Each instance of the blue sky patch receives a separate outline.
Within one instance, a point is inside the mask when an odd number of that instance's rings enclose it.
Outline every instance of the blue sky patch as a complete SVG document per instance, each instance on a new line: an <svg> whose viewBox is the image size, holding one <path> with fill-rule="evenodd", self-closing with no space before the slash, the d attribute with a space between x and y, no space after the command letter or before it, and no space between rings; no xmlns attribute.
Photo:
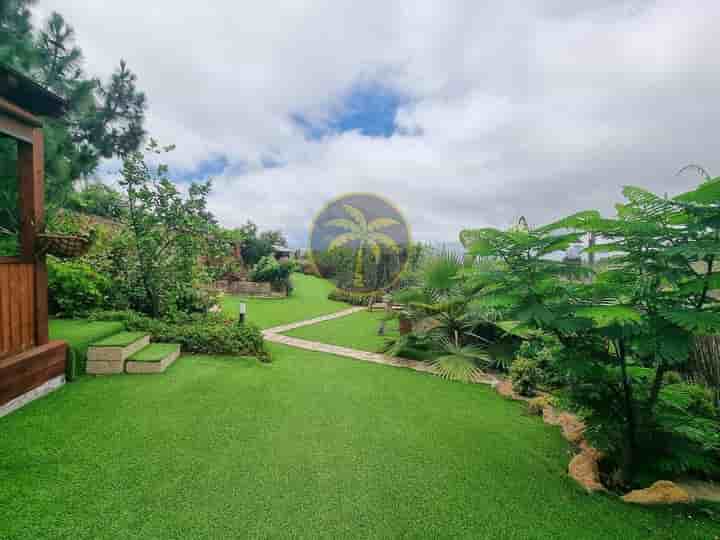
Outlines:
<svg viewBox="0 0 720 540"><path fill-rule="evenodd" d="M188 169L171 167L169 176L173 180L179 182L189 182L203 180L221 175L229 167L229 161L227 157L223 155L210 159L201 161L195 166Z"/></svg>
<svg viewBox="0 0 720 540"><path fill-rule="evenodd" d="M362 135L374 137L389 137L396 131L395 118L398 109L409 101L408 98L390 89L378 84L360 84L352 87L342 100L341 104L336 111L332 111L329 120L319 123L314 123L302 114L291 114L291 120L304 131L306 138L317 140L330 133L339 133L355 130L359 131Z"/></svg>

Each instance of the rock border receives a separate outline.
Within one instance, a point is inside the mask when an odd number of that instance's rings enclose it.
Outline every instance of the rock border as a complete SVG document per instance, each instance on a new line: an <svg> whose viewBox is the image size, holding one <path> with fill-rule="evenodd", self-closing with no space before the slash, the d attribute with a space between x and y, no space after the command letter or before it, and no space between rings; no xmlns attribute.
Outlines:
<svg viewBox="0 0 720 540"><path fill-rule="evenodd" d="M562 436L575 447L576 453L568 464L568 475L589 493L600 492L613 495L601 482L599 463L605 456L603 452L591 446L584 436L586 425L578 416L566 411L561 411L552 405L549 394L540 393L538 397L530 398L518 394L513 390L511 381L504 379L495 386L496 391L505 398L528 403L528 413L541 416L546 424L560 427ZM618 498L625 503L647 505L688 504L696 501L694 497L680 485L668 480L660 480L645 489L633 490Z"/></svg>

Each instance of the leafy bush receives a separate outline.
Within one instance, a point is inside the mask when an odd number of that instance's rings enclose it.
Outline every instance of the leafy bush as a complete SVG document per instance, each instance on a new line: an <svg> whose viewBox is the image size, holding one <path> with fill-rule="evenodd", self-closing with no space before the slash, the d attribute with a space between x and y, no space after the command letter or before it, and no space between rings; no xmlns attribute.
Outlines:
<svg viewBox="0 0 720 540"><path fill-rule="evenodd" d="M684 371L695 337L720 333L720 302L709 292L719 287L718 272L712 270L720 250L718 212L720 208L720 177L703 182L697 189L669 199L632 186L624 187L625 203L618 205L616 217L608 218L593 210L580 212L539 228L518 227L505 231L490 228L461 231L460 239L472 257L503 260L502 268L474 268L463 274L474 289L473 305L494 310L493 320L516 336L554 335L562 345L557 351L575 399L588 410L589 425L606 436L610 460L617 466L612 475L628 486L648 471L688 471L714 473L716 454L717 421L697 412L687 399L672 398L668 392L678 387L665 378L668 371ZM582 242L589 235L602 240L587 251L611 253L611 263L590 268L559 259L558 253ZM520 388L530 386L524 379L535 377L537 365L525 363L516 368ZM672 424L663 411L674 410Z"/></svg>
<svg viewBox="0 0 720 540"><path fill-rule="evenodd" d="M19 239L17 234L4 234L2 228L0 228L0 257L14 257L20 254L20 250Z"/></svg>
<svg viewBox="0 0 720 540"><path fill-rule="evenodd" d="M334 281L339 288L347 288L352 286L355 262L354 253L350 248L339 247L332 250L326 251L313 251L312 256L313 260L320 274L325 277Z"/></svg>
<svg viewBox="0 0 720 540"><path fill-rule="evenodd" d="M93 267L86 263L77 261L61 261L53 257L48 257L48 284L49 306L51 313L70 318L79 317L91 310L100 308L103 304L111 287L111 282L107 276L96 271Z"/></svg>
<svg viewBox="0 0 720 540"><path fill-rule="evenodd" d="M151 336L151 340L181 344L183 352L211 354L229 354L255 356L265 359L269 358L260 329L251 324L239 324L236 320L228 319L219 314L199 314L189 315L178 313L167 319L153 319L134 311L104 311L91 314L91 320L122 321L128 331L143 331Z"/></svg>
<svg viewBox="0 0 720 540"><path fill-rule="evenodd" d="M548 337L544 337L537 339L529 339L523 341L517 351L517 356L525 359L532 360L536 368L538 377L537 386L542 389L549 390L563 386L567 381L564 367L560 361L562 354L562 347L555 339Z"/></svg>
<svg viewBox="0 0 720 540"><path fill-rule="evenodd" d="M252 281L259 282L270 282L274 290L285 290L288 295L292 293L293 287L291 277L292 273L298 269L298 265L295 261L289 260L277 261L274 256L269 255L261 258L254 267L249 276Z"/></svg>
<svg viewBox="0 0 720 540"><path fill-rule="evenodd" d="M280 262L271 255L263 256L253 268L250 274L250 280L257 282L285 283L297 266L293 261L284 261Z"/></svg>
<svg viewBox="0 0 720 540"><path fill-rule="evenodd" d="M308 259L304 259L300 261L300 272L306 275L311 275L317 277L322 277L316 266L314 262Z"/></svg>
<svg viewBox="0 0 720 540"><path fill-rule="evenodd" d="M642 462L638 464L635 481L639 485L645 485L659 478L674 477L681 474L696 473L718 477L720 473L720 419L711 394L707 389L699 385L677 382L671 382L662 387L653 411L642 408L637 411L636 420L638 424L638 450L643 456ZM619 461L623 445L622 428L625 421L623 406L615 398L617 390L622 384L622 373L616 368L590 369L581 376L572 379L568 395L571 404L583 412L590 426L587 432L588 438L598 447L608 452L608 468L613 469L620 466ZM629 376L638 399L647 399L651 392L654 370L637 366L629 368ZM672 375L668 381L677 381Z"/></svg>
<svg viewBox="0 0 720 540"><path fill-rule="evenodd" d="M520 395L531 397L535 395L538 386L541 380L541 373L537 361L522 357L517 357L512 364L510 368L510 377L512 382L513 390Z"/></svg>

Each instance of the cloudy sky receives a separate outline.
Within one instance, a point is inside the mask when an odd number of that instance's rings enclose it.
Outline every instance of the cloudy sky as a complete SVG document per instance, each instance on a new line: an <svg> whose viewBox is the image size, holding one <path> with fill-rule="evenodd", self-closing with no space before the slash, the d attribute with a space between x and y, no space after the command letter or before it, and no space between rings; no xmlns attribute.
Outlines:
<svg viewBox="0 0 720 540"><path fill-rule="evenodd" d="M122 56L129 62L149 100L147 128L164 144L175 143L178 149L167 158L180 182L214 177L213 210L225 226L236 226L250 218L264 228L283 228L294 246L304 246L310 220L328 199L347 192L375 192L392 200L410 220L415 240L454 241L461 227L507 225L521 215L536 225L575 211L594 207L610 212L623 184L633 184L672 194L698 183L696 174L675 175L684 164L697 163L720 175L717 129L720 124L720 2L693 0L660 1L566 0L487 2L452 0L317 0L214 0L206 2L167 0L40 0L35 13L40 20L56 9L75 27L88 72L106 76Z"/></svg>

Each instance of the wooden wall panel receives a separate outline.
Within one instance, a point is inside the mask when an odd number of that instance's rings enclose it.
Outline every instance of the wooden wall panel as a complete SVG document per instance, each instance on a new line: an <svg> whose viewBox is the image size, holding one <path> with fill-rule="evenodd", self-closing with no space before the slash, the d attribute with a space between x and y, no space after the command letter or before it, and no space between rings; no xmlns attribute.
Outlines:
<svg viewBox="0 0 720 540"><path fill-rule="evenodd" d="M59 341L52 341L46 344L32 349L23 353L0 359L0 406L17 397L43 384L49 380L65 373L67 350L66 343Z"/></svg>
<svg viewBox="0 0 720 540"><path fill-rule="evenodd" d="M36 344L35 311L35 293L34 270L33 264L0 264L0 358L27 350Z"/></svg>

